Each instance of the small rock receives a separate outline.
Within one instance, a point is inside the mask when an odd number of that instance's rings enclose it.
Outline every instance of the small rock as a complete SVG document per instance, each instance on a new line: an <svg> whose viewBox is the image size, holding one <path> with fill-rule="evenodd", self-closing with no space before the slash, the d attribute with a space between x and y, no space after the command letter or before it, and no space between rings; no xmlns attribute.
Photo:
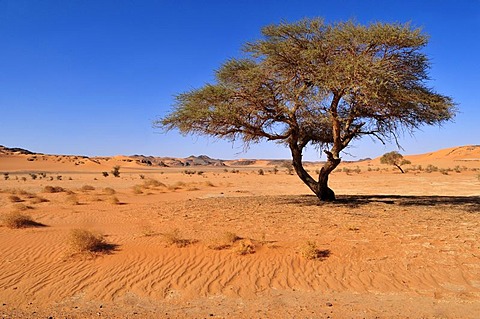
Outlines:
<svg viewBox="0 0 480 319"><path fill-rule="evenodd" d="M329 307L332 307L334 305L332 303L328 302L325 304Z"/></svg>

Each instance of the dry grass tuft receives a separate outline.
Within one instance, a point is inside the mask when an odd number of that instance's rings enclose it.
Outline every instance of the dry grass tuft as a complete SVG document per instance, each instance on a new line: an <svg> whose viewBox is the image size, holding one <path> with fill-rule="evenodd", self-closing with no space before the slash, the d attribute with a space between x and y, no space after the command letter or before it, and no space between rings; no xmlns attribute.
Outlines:
<svg viewBox="0 0 480 319"><path fill-rule="evenodd" d="M181 189L185 187L186 185L187 184L181 181L180 181L168 186L168 190L173 191Z"/></svg>
<svg viewBox="0 0 480 319"><path fill-rule="evenodd" d="M64 188L59 186L54 186L48 185L44 187L43 192L48 193L54 193L65 192L65 190Z"/></svg>
<svg viewBox="0 0 480 319"><path fill-rule="evenodd" d="M94 187L90 185L83 185L80 190L84 192L86 192L95 190L95 187Z"/></svg>
<svg viewBox="0 0 480 319"><path fill-rule="evenodd" d="M194 241L187 239L182 238L180 234L180 232L178 228L175 229L170 232L166 233L163 234L163 235L167 244L170 245L174 245L180 248L185 247L193 243L194 243Z"/></svg>
<svg viewBox="0 0 480 319"><path fill-rule="evenodd" d="M35 196L37 197L31 199L30 202L32 204L37 204L45 202L49 202L49 200L39 196Z"/></svg>
<svg viewBox="0 0 480 319"><path fill-rule="evenodd" d="M139 195L139 194L143 194L143 190L141 185L134 185L132 189L134 194Z"/></svg>
<svg viewBox="0 0 480 319"><path fill-rule="evenodd" d="M111 204L115 205L119 205L120 203L119 199L115 196L111 196L110 198L109 196L108 202Z"/></svg>
<svg viewBox="0 0 480 319"><path fill-rule="evenodd" d="M71 247L74 252L84 253L85 252L99 252L113 250L114 246L107 243L103 235L99 233L83 229L75 229L70 232L69 242Z"/></svg>
<svg viewBox="0 0 480 319"><path fill-rule="evenodd" d="M8 200L13 203L17 203L22 202L24 201L19 197L15 195L10 195L9 197L8 195Z"/></svg>
<svg viewBox="0 0 480 319"><path fill-rule="evenodd" d="M142 187L147 189L161 187L165 187L167 186L163 183L155 179L151 178L148 179L143 182Z"/></svg>
<svg viewBox="0 0 480 319"><path fill-rule="evenodd" d="M307 241L305 245L301 247L300 252L303 257L309 260L322 260L326 258L330 255L330 251L328 250L322 250L318 249L315 242L313 241Z"/></svg>
<svg viewBox="0 0 480 319"><path fill-rule="evenodd" d="M14 229L30 227L37 227L46 226L42 224L34 221L30 216L22 214L17 211L15 211L8 214L4 215L2 219L3 223L6 227Z"/></svg>
<svg viewBox="0 0 480 319"><path fill-rule="evenodd" d="M103 192L108 195L112 195L116 194L116 193L115 189L108 187L107 187L103 189Z"/></svg>
<svg viewBox="0 0 480 319"><path fill-rule="evenodd" d="M237 241L242 239L242 238L231 232L224 232L223 235L216 239L211 241L207 246L208 248L216 250L220 250L227 249L231 248L233 244Z"/></svg>
<svg viewBox="0 0 480 319"><path fill-rule="evenodd" d="M206 186L211 187L217 187L210 181L206 181L205 184Z"/></svg>
<svg viewBox="0 0 480 319"><path fill-rule="evenodd" d="M80 203L76 194L73 193L73 194L68 195L65 200L66 202L67 203L73 205L79 205Z"/></svg>
<svg viewBox="0 0 480 319"><path fill-rule="evenodd" d="M246 255L255 253L255 246L253 242L249 240L242 240L238 242L238 244L233 250L236 254L241 255Z"/></svg>

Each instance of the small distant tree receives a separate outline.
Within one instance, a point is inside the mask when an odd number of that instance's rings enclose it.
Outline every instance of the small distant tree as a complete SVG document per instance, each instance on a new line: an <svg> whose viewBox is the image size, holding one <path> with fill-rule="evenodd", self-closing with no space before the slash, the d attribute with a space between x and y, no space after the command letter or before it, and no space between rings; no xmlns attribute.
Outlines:
<svg viewBox="0 0 480 319"><path fill-rule="evenodd" d="M114 177L119 177L120 175L120 166L116 165L117 166L114 166L111 172Z"/></svg>
<svg viewBox="0 0 480 319"><path fill-rule="evenodd" d="M401 154L396 151L392 151L383 155L380 159L380 162L383 164L392 165L398 168L401 172L401 173L405 173L403 169L400 167L403 165L411 164L411 162L403 157Z"/></svg>
<svg viewBox="0 0 480 319"><path fill-rule="evenodd" d="M153 124L165 130L177 129L184 134L202 134L234 141L242 140L245 146L263 141L274 141L284 145L291 150L293 168L298 176L320 200L329 201L335 200L335 195L328 185L329 174L341 163L341 154L351 142L366 136L374 137L381 141L390 140L398 141L398 135L405 131L411 133L423 125L435 125L450 120L456 114L455 105L451 98L435 92L428 81L429 62L422 50L427 44L427 35L407 24L376 23L366 26L351 21L329 25L321 19L306 19L298 22L267 26L262 31L264 38L247 44L244 49L247 57L240 59L232 59L223 64L216 73L216 82L178 95L173 111ZM303 151L307 145L314 145L328 156L316 178L306 171L302 162Z"/></svg>

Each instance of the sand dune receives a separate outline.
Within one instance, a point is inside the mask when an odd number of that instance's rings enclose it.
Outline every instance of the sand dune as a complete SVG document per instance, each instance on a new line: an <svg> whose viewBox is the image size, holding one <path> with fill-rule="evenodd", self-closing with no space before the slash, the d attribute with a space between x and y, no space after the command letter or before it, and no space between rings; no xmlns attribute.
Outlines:
<svg viewBox="0 0 480 319"><path fill-rule="evenodd" d="M264 162L264 175L258 175L258 166L238 166L238 171L230 167L194 166L189 174L177 167L151 167L123 161L130 157L118 157L104 162L79 164L37 157L35 171L48 172L34 180L30 178L25 167L29 154L3 154L0 160L2 172L10 172L9 179L0 181L0 216L16 210L28 215L46 227L12 229L0 226L0 314L9 318L59 317L78 318L106 317L111 318L426 318L477 318L480 308L480 189L479 170L466 169L448 174L418 171L401 174L389 168L356 173L336 172L331 176L331 185L340 196L337 203L320 203L297 178L281 167L276 175L268 163ZM112 246L109 251L94 254L73 252L69 240L72 229L78 228L101 232ZM103 177L100 172L111 169L111 163L131 163L130 167L122 165L120 177ZM452 165L466 154L455 151L444 154ZM174 232L182 246L168 241ZM44 186L63 187L56 193ZM61 170L62 180L55 179Z"/></svg>

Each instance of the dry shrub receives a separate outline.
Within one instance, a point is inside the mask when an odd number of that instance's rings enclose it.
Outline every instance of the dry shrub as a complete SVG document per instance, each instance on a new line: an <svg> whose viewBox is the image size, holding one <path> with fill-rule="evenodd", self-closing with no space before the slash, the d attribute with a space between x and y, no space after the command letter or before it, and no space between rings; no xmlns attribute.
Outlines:
<svg viewBox="0 0 480 319"><path fill-rule="evenodd" d="M254 243L250 240L242 240L237 243L239 244L235 246L233 251L237 254L240 255L246 255L255 253L255 247Z"/></svg>
<svg viewBox="0 0 480 319"><path fill-rule="evenodd" d="M37 204L45 202L48 202L49 200L39 196L35 196L34 198L31 198L30 203L33 204Z"/></svg>
<svg viewBox="0 0 480 319"><path fill-rule="evenodd" d="M83 229L75 229L71 231L69 241L71 247L74 252L98 252L102 251L109 250L111 245L107 244L103 235L102 234Z"/></svg>
<svg viewBox="0 0 480 319"><path fill-rule="evenodd" d="M48 185L44 187L43 192L48 193L54 193L65 192L65 189L59 186L54 186Z"/></svg>
<svg viewBox="0 0 480 319"><path fill-rule="evenodd" d="M9 198L8 199L11 201L9 202L16 203L24 201L19 197L15 195L11 195L7 197Z"/></svg>
<svg viewBox="0 0 480 319"><path fill-rule="evenodd" d="M206 181L205 184L206 186L211 187L217 187L210 181Z"/></svg>
<svg viewBox="0 0 480 319"><path fill-rule="evenodd" d="M163 183L155 179L151 178L150 178L146 180L145 180L142 186L144 188L148 188L146 189L160 187L165 187L167 186Z"/></svg>
<svg viewBox="0 0 480 319"><path fill-rule="evenodd" d="M178 228L175 229L170 232L166 233L163 234L163 235L167 244L170 245L174 245L180 248L185 247L193 243L194 241L187 239L182 238L182 237Z"/></svg>
<svg viewBox="0 0 480 319"><path fill-rule="evenodd" d="M234 243L242 238L231 232L225 232L220 237L216 239L211 241L211 242L208 246L208 248L216 250L228 249L231 248Z"/></svg>
<svg viewBox="0 0 480 319"><path fill-rule="evenodd" d="M110 198L109 196L108 202L111 204L115 205L119 205L120 203L119 199L115 196L111 196Z"/></svg>
<svg viewBox="0 0 480 319"><path fill-rule="evenodd" d="M187 185L183 182L179 181L172 185L169 185L168 188L170 191L173 191L184 188Z"/></svg>
<svg viewBox="0 0 480 319"><path fill-rule="evenodd" d="M81 187L81 191L86 192L95 190L95 187L94 187L90 185L84 185Z"/></svg>
<svg viewBox="0 0 480 319"><path fill-rule="evenodd" d="M132 189L134 194L138 195L139 194L143 194L143 190L141 185L134 185Z"/></svg>
<svg viewBox="0 0 480 319"><path fill-rule="evenodd" d="M30 227L34 227L45 226L35 221L30 217L30 216L22 214L19 212L15 211L5 215L2 217L3 223L6 227L14 229Z"/></svg>
<svg viewBox="0 0 480 319"><path fill-rule="evenodd" d="M79 201L77 195L75 194L69 194L66 198L66 203L73 205L79 205Z"/></svg>
<svg viewBox="0 0 480 319"><path fill-rule="evenodd" d="M313 241L307 241L305 245L301 247L300 252L303 257L309 260L321 260L329 256L330 252L327 250L322 250L318 249L315 242Z"/></svg>
<svg viewBox="0 0 480 319"><path fill-rule="evenodd" d="M105 187L107 188L104 188L103 192L108 195L114 195L116 193L115 189L109 187Z"/></svg>

